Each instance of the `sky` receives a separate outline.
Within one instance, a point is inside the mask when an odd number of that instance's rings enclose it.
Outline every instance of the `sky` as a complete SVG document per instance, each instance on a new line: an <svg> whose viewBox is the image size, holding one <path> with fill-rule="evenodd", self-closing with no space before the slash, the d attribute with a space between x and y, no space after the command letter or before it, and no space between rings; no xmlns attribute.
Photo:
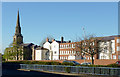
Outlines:
<svg viewBox="0 0 120 77"><path fill-rule="evenodd" d="M54 37L57 40L61 40L59 39L63 36L65 40L68 40L75 41L77 37L82 37L84 32L83 32L82 28L84 27L86 36L88 34L93 34L97 36L97 37L106 36L117 35L118 33L118 3L116 2L3 2L2 5L2 52L4 52L4 49L9 46L9 45L13 40L13 36L14 36L17 18L17 12L19 8L20 20L20 24L22 32L24 43L33 43L39 45L41 41L47 37L48 36Z"/></svg>

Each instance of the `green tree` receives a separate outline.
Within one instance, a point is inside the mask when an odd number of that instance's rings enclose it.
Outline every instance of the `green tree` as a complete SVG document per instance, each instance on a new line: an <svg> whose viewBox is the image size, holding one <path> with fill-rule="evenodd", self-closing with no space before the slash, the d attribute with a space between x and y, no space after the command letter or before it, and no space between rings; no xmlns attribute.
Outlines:
<svg viewBox="0 0 120 77"><path fill-rule="evenodd" d="M5 58L8 62L8 59L13 60L14 60L16 57L18 61L20 56L21 57L23 54L22 50L22 46L21 45L16 43L11 43L13 44L10 44L8 48L5 49L3 58Z"/></svg>

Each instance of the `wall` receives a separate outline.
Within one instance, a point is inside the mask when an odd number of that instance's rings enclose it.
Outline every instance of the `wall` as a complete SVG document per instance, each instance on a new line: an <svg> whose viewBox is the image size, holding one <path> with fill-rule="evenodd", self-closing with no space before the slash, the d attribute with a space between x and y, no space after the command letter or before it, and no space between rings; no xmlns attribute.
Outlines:
<svg viewBox="0 0 120 77"><path fill-rule="evenodd" d="M35 59L36 60L42 60L41 54L42 54L41 50L36 50L35 56L36 54Z"/></svg>
<svg viewBox="0 0 120 77"><path fill-rule="evenodd" d="M103 60L94 60L94 64L97 65L106 65L115 63L115 62L119 60L115 60L111 59L112 60L105 59L101 59ZM45 62L49 61L48 62L54 61L62 63L64 60L41 60L43 61L47 61ZM70 60L72 61L76 61L80 63L84 62L84 60ZM91 62L92 64L92 61L90 60L85 60L85 62Z"/></svg>
<svg viewBox="0 0 120 77"><path fill-rule="evenodd" d="M54 40L51 44L51 49L53 53L53 60L59 60L59 43L58 43L55 41Z"/></svg>

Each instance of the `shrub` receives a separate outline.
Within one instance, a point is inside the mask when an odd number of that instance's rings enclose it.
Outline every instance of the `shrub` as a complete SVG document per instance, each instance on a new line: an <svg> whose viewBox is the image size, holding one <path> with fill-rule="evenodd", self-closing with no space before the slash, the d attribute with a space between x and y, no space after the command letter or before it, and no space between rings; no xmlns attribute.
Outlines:
<svg viewBox="0 0 120 77"><path fill-rule="evenodd" d="M61 65L61 63L57 62L50 62L38 61L7 61L2 63L13 64L34 64L47 65Z"/></svg>
<svg viewBox="0 0 120 77"><path fill-rule="evenodd" d="M61 65L65 65L74 66L74 64L73 63L63 62L65 63L61 63Z"/></svg>
<svg viewBox="0 0 120 77"><path fill-rule="evenodd" d="M106 66L110 67L120 67L120 65L113 63L115 64L110 64Z"/></svg>
<svg viewBox="0 0 120 77"><path fill-rule="evenodd" d="M51 62L51 65L61 65L61 63L57 62Z"/></svg>
<svg viewBox="0 0 120 77"><path fill-rule="evenodd" d="M70 67L65 67L65 71L68 73L70 73L71 69Z"/></svg>

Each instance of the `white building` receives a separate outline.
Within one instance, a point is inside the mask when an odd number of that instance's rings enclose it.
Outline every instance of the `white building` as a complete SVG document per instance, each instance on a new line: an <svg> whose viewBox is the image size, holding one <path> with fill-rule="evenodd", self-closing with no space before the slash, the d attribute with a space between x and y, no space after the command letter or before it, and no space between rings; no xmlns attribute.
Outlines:
<svg viewBox="0 0 120 77"><path fill-rule="evenodd" d="M118 59L119 53L117 53L119 50L118 51L116 46L120 43L120 41L116 40L118 39L118 36L108 36L106 37L102 37L102 39L100 39L99 46L100 48L99 59Z"/></svg>
<svg viewBox="0 0 120 77"><path fill-rule="evenodd" d="M49 60L59 60L59 43L57 41L53 40L52 41L52 42L48 40L50 39L47 38L45 43L44 43L43 47L48 49L50 53L49 58Z"/></svg>
<svg viewBox="0 0 120 77"><path fill-rule="evenodd" d="M41 47L37 47L35 51L35 60L49 60L49 50L45 48Z"/></svg>

